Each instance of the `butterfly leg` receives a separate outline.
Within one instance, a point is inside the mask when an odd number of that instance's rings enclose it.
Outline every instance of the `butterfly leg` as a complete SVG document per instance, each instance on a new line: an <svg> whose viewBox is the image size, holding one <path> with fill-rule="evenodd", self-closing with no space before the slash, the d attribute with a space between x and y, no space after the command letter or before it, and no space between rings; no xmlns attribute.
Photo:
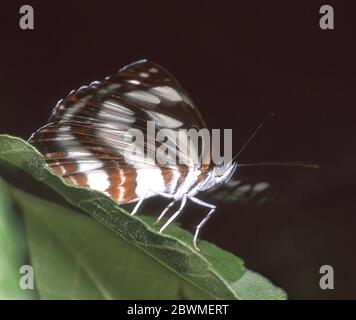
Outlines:
<svg viewBox="0 0 356 320"><path fill-rule="evenodd" d="M130 214L131 215L135 215L142 204L143 202L147 197L150 193L148 191L137 203L134 208Z"/></svg>
<svg viewBox="0 0 356 320"><path fill-rule="evenodd" d="M186 203L187 197L185 196L183 196L179 209L171 216L167 222L163 225L159 231L161 233L166 229L168 225L172 223L174 219L178 218L177 217L182 211Z"/></svg>
<svg viewBox="0 0 356 320"><path fill-rule="evenodd" d="M159 216L155 222L155 224L158 224L160 221L171 207L176 203L176 200L175 200L171 202L170 202L162 212Z"/></svg>
<svg viewBox="0 0 356 320"><path fill-rule="evenodd" d="M134 208L130 214L131 215L135 215L137 212L139 208L142 204L145 198L146 197L142 197L137 203Z"/></svg>
<svg viewBox="0 0 356 320"><path fill-rule="evenodd" d="M172 198L172 195L164 193L153 191L150 190L146 192L143 197L139 200L134 208L130 214L133 215L135 215L145 199L150 196L154 194L156 194L162 196L166 198Z"/></svg>
<svg viewBox="0 0 356 320"><path fill-rule="evenodd" d="M200 231L203 226L208 220L214 212L216 210L216 206L205 202L201 200L194 197L190 197L190 200L200 205L211 209L205 217L198 225L196 228L196 229L193 240L193 246L197 251L201 250L197 247L196 241L197 243L198 236Z"/></svg>
<svg viewBox="0 0 356 320"><path fill-rule="evenodd" d="M173 195L168 193L159 192L155 191L152 191L152 193L156 194L165 198L169 199L173 198Z"/></svg>

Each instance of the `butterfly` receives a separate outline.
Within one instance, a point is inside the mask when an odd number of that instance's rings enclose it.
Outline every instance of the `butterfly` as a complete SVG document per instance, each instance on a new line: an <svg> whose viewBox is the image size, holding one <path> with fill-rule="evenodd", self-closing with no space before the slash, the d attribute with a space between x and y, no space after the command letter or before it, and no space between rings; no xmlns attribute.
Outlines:
<svg viewBox="0 0 356 320"><path fill-rule="evenodd" d="M189 161L185 164L176 164L162 165L154 161L148 161L145 154L128 157L124 154L128 147L126 136L133 127L148 135L146 123L153 120L155 124L155 130L170 129L176 137L179 129L195 128L200 129L207 128L205 121L193 101L173 76L161 66L147 60L140 60L124 67L115 74L100 81L96 81L75 91L70 92L66 98L58 102L47 124L35 132L29 140L43 155L47 164L56 173L75 184L102 192L121 205L135 203L132 215L137 213L144 200L157 195L171 200L158 217L157 224L174 205L178 204L178 208L162 226L158 232L163 232L182 212L188 200L208 209L204 219L197 225L193 239L193 247L198 250L197 241L200 231L216 209L215 205L199 199L198 194L228 182L238 167L237 163L234 159L224 164L214 164L209 153L207 162L189 165ZM145 139L144 150L148 150L153 147ZM184 158L189 158L189 154L180 154Z"/></svg>

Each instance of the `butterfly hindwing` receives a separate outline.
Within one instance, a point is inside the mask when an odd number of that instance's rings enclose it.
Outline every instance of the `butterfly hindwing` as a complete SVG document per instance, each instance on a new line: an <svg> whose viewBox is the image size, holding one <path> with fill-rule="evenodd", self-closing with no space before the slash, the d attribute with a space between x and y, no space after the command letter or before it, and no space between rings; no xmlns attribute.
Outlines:
<svg viewBox="0 0 356 320"><path fill-rule="evenodd" d="M147 191L162 192L174 192L188 169L184 166L159 166L154 159L147 159L143 153L132 157L125 156L131 129L139 129L147 136L146 126L148 121L155 120L155 131L162 129L170 129L173 148L177 143L179 129L194 128L206 128L205 123L200 113L187 94L170 73L160 66L146 60L142 60L128 66L99 82L94 82L71 93L57 104L48 123L32 135L30 142L43 154L46 161L53 170L76 184L104 192L120 203L132 202L144 196ZM143 150L147 151L151 146L144 142Z"/></svg>

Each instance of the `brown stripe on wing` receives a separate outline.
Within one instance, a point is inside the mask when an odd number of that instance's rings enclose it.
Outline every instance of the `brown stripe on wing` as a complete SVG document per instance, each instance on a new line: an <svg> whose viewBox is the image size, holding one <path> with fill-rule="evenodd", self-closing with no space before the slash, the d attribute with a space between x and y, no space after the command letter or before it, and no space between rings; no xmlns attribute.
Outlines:
<svg viewBox="0 0 356 320"><path fill-rule="evenodd" d="M192 189L198 185L200 183L205 180L208 174L212 169L213 168L212 164L202 164L199 169L201 172L194 183L191 185L190 189ZM183 183L191 168L189 166L183 165L179 165L178 164L177 169L179 173L179 178L174 191L173 193L175 193L182 183Z"/></svg>
<svg viewBox="0 0 356 320"><path fill-rule="evenodd" d="M136 175L135 170L129 167L125 167L124 169L112 168L99 170L95 170L86 172L80 172L72 174L68 174L63 176L65 179L74 184L82 187L86 187L95 190L100 191L104 193L120 204L124 204L132 202L138 200L138 196L135 192L136 186ZM90 184L89 181L88 176L95 174L96 173L105 173L105 180L110 185L104 190L102 190L98 187L101 186L103 181L98 181L101 177L99 175L97 181L93 181L92 179ZM56 173L61 174L60 172L64 166L64 170L68 169L68 165L53 167L53 168Z"/></svg>
<svg viewBox="0 0 356 320"><path fill-rule="evenodd" d="M183 182L188 174L189 170L189 167L187 165L179 164L181 165L177 165L177 169L179 176L178 180L175 187L175 190L173 190L173 193L175 193Z"/></svg>
<svg viewBox="0 0 356 320"><path fill-rule="evenodd" d="M212 164L214 163L209 163L211 164L201 164L199 169L201 173L199 175L197 178L196 182L191 186L191 189L195 188L195 187L206 179L210 171L213 170L214 165Z"/></svg>
<svg viewBox="0 0 356 320"><path fill-rule="evenodd" d="M89 187L90 189L90 185L88 183L87 176L84 174L80 174L76 175L71 175L64 178L76 185L83 187Z"/></svg>
<svg viewBox="0 0 356 320"><path fill-rule="evenodd" d="M135 191L137 183L136 180L137 177L136 172L132 167L127 166L124 168L117 168L116 170L110 169L108 173L110 178L110 187L104 192L107 194L114 200L120 204L124 204L132 202L138 200L138 197Z"/></svg>
<svg viewBox="0 0 356 320"><path fill-rule="evenodd" d="M207 176L210 171L213 170L214 166L215 165L211 162L210 164L201 164L200 168L199 169L201 172L202 173L198 176L197 183L199 183L206 179Z"/></svg>
<svg viewBox="0 0 356 320"><path fill-rule="evenodd" d="M173 181L174 177L174 171L171 169L167 167L159 166L164 181L164 185L166 186L170 185Z"/></svg>
<svg viewBox="0 0 356 320"><path fill-rule="evenodd" d="M49 165L55 173L59 174L69 181L81 187L86 187L103 192L109 196L120 204L128 203L139 199L135 192L136 186L136 170L127 164L123 167L119 167L117 162L113 161L91 161L83 159L85 160L68 161L58 162L50 164ZM95 179L105 179L109 186L104 190L99 189L98 186L101 186L103 181L93 181L92 179L90 184L87 178L92 174L99 174ZM104 173L104 175L100 175L100 173Z"/></svg>
<svg viewBox="0 0 356 320"><path fill-rule="evenodd" d="M71 174L78 171L78 166L75 162L67 163L58 163L58 162L56 163L48 164L52 169L55 173L63 176Z"/></svg>

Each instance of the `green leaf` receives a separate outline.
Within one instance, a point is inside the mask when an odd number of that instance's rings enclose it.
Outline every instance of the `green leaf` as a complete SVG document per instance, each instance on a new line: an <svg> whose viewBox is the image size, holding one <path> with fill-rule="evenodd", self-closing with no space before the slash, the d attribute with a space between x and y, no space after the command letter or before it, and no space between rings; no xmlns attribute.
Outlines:
<svg viewBox="0 0 356 320"><path fill-rule="evenodd" d="M104 226L89 217L62 206L35 197L13 188L13 195L23 212L27 229L32 262L36 275L36 281L41 298L48 299L176 299L192 286L189 282L183 281L176 275L149 256L142 253L140 249L121 238ZM207 294L199 291L198 298L212 298Z"/></svg>
<svg viewBox="0 0 356 320"><path fill-rule="evenodd" d="M153 226L151 217L131 216L116 203L102 193L72 185L53 173L46 165L40 154L30 145L18 138L0 134L0 167L11 166L26 172L42 185L50 188L72 205L84 211L103 224L106 228L86 216L71 212L68 208L39 199L19 191L14 191L14 195L23 210L30 241L31 256L35 265L35 273L40 296L46 298L123 298L172 298L253 299L286 299L284 291L276 287L264 277L245 268L241 259L205 241L199 241L200 253L191 248L192 234L176 226L171 227L166 234L159 234ZM62 291L54 285L48 288L49 284L56 283L63 279ZM56 265L48 268L44 261ZM77 276L73 275L73 270L77 270ZM141 281L134 281L135 277ZM46 242L45 238L52 239Z"/></svg>
<svg viewBox="0 0 356 320"><path fill-rule="evenodd" d="M0 300L15 299L32 299L35 295L33 291L21 289L20 284L20 267L26 264L26 246L24 236L24 229L15 211L6 186L4 182L0 178Z"/></svg>

